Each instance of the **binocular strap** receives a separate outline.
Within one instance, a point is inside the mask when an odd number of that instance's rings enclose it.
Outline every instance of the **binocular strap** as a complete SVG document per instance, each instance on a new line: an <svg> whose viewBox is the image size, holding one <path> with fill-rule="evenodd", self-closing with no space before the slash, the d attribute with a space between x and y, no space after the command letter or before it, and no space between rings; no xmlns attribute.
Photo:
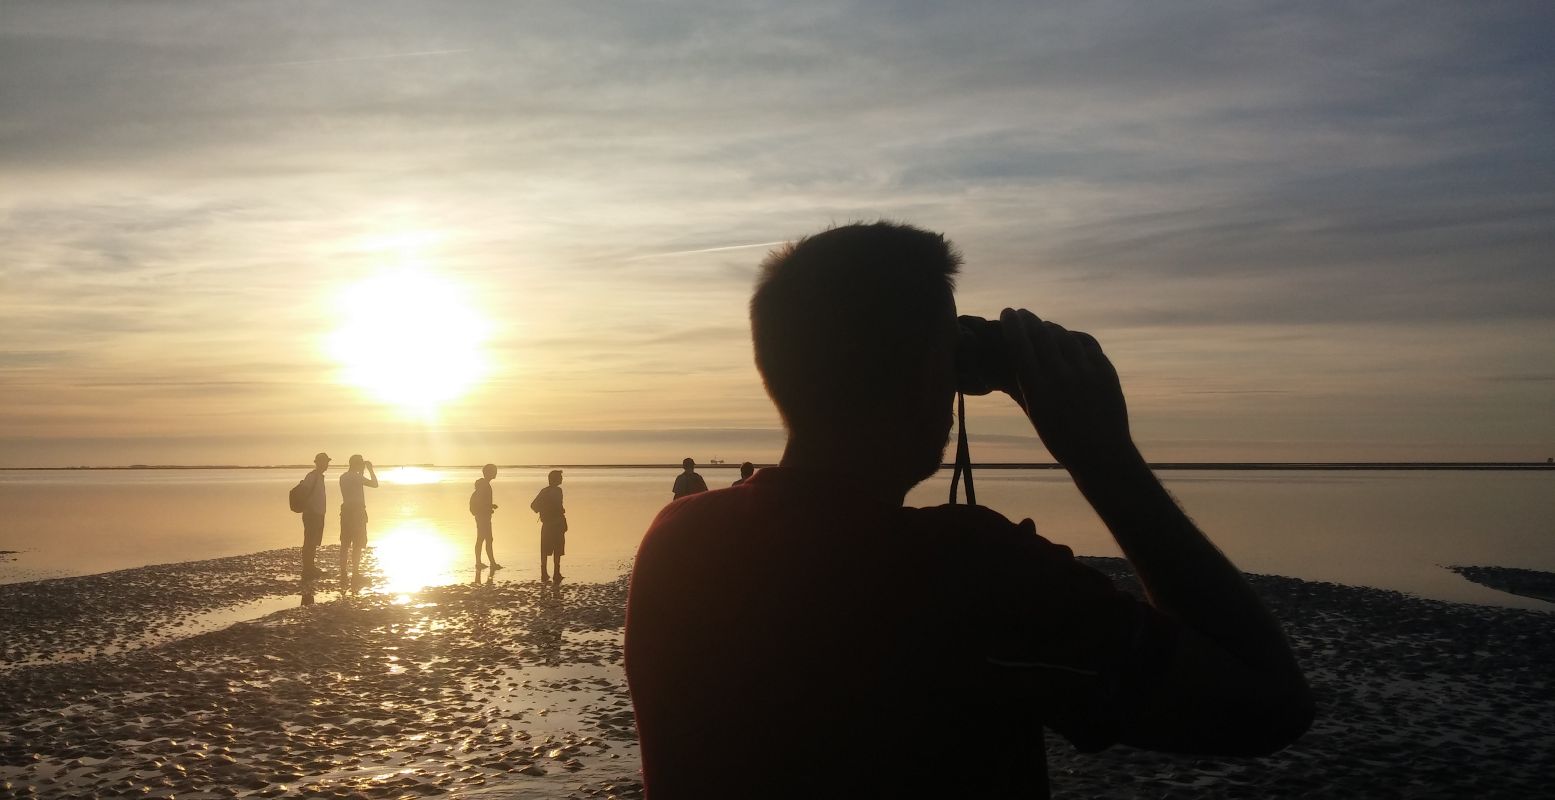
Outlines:
<svg viewBox="0 0 1555 800"><path fill-rule="evenodd" d="M956 460L953 469L949 501L952 506L958 503L958 484L964 472L966 488L966 500L968 505L976 505L975 493L965 418L965 394L957 392L957 424L958 430Z"/></svg>

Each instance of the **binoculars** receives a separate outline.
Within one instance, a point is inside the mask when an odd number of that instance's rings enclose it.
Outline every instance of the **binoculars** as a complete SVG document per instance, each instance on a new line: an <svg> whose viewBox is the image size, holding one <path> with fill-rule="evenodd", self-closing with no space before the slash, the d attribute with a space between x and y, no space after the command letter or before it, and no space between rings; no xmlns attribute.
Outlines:
<svg viewBox="0 0 1555 800"><path fill-rule="evenodd" d="M1016 386L1006 358L1001 322L997 320L989 320L979 317L965 315L958 317L958 337L956 354L957 390L966 395L984 395L996 390L1012 391Z"/></svg>

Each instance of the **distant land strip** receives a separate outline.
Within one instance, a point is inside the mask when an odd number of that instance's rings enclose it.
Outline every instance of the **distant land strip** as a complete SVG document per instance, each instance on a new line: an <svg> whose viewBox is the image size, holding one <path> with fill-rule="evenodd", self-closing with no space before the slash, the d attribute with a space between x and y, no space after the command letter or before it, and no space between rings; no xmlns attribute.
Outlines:
<svg viewBox="0 0 1555 800"><path fill-rule="evenodd" d="M1150 468L1161 471L1338 471L1342 470L1369 471L1555 471L1555 463L1547 462L1150 462ZM123 466L13 467L0 467L0 470L61 471L123 470L195 470L248 469L311 470L313 464L269 465L151 465L138 464ZM682 464L675 463L570 464L498 464L500 469L682 469ZM1061 465L1050 462L993 462L972 464L978 470L1029 470L1062 469ZM482 465L439 465L422 463L416 464L375 465L387 469L404 467L462 469L478 468ZM738 469L738 462L697 463L698 470ZM943 463L941 470L953 469L953 463ZM755 464L760 469L774 464Z"/></svg>

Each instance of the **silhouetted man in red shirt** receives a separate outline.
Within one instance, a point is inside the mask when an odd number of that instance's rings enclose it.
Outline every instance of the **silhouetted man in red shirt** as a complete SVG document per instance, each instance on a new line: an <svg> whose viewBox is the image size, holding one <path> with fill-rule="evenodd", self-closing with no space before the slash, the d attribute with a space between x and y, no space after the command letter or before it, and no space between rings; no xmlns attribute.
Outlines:
<svg viewBox="0 0 1555 800"><path fill-rule="evenodd" d="M1312 720L1310 694L1279 628L1243 579L1161 487L1132 442L1118 376L1094 338L1007 308L996 324L975 320L958 325L952 289L960 258L940 235L883 222L835 228L774 252L764 265L750 306L756 364L789 432L782 460L741 485L675 500L658 515L639 549L630 590L625 655L650 797L1046 797L1044 726L1087 752L1121 743L1158 750L1236 755L1269 753L1296 739ZM907 492L941 466L956 390L988 391L967 376L969 368L1003 375L997 382L1026 413L1042 441L1104 521L1148 591L1150 602L1136 600L1023 523L978 506L902 507ZM979 345L962 332L975 324L985 335Z"/></svg>

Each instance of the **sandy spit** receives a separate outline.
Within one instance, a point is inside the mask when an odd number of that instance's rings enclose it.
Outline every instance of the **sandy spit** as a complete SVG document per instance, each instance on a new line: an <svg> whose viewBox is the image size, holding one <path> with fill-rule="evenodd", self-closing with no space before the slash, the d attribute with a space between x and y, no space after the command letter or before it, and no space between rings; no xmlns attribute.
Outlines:
<svg viewBox="0 0 1555 800"><path fill-rule="evenodd" d="M1555 573L1525 569L1488 566L1452 566L1448 568L1469 580L1502 591L1555 603Z"/></svg>

